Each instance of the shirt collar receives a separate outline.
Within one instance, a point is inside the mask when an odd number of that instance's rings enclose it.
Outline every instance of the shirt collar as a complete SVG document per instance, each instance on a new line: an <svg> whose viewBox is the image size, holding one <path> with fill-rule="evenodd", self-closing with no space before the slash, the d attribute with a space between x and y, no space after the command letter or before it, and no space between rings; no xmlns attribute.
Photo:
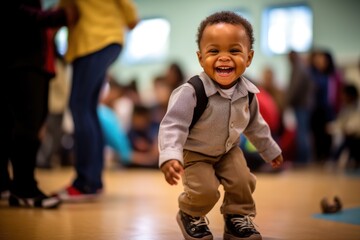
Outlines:
<svg viewBox="0 0 360 240"><path fill-rule="evenodd" d="M236 86L236 88L233 95L233 100L236 100L245 96L248 95L248 92L256 93L255 94L260 92L258 88L249 80L242 76L241 77ZM209 97L221 91L218 90L220 89L208 75L204 72L201 72L199 76L202 81L203 81L205 92L207 97Z"/></svg>

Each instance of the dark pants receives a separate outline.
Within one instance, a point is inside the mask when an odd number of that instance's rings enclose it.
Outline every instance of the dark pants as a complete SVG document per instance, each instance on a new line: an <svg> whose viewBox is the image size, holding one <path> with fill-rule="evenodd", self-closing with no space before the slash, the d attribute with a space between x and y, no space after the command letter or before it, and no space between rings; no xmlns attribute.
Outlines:
<svg viewBox="0 0 360 240"><path fill-rule="evenodd" d="M330 153L331 148L332 144L332 135L331 135L326 131L326 127L328 123L332 120L330 112L330 110L324 107L319 107L314 110L314 111L311 118L311 126L313 135L315 160L319 161L328 160L331 154Z"/></svg>
<svg viewBox="0 0 360 240"><path fill-rule="evenodd" d="M310 125L309 114L308 110L299 108L295 108L294 110L297 123L296 136L296 156L295 163L302 164L308 164L311 159L311 154L312 148L310 144Z"/></svg>
<svg viewBox="0 0 360 240"><path fill-rule="evenodd" d="M97 109L99 101L99 95L105 80L108 68L115 61L119 55L121 50L121 45L113 44L92 54L76 59L73 63L73 71L72 86L70 100L70 108L74 122L75 132L74 130L75 150L75 167L77 175L72 185L84 193L93 193L102 188L102 175L104 156L104 142L103 135L97 113Z"/></svg>
<svg viewBox="0 0 360 240"><path fill-rule="evenodd" d="M25 69L17 69L5 75L10 79L4 80L1 96L1 101L3 114L2 116L3 124L0 125L1 132L0 163L0 187L3 191L8 187L12 193L22 197L33 197L39 193L34 173L36 162L36 156L40 144L39 131L43 124L47 114L48 100L49 76L39 71L29 68ZM11 161L12 167L12 180L10 181L8 169L9 160Z"/></svg>

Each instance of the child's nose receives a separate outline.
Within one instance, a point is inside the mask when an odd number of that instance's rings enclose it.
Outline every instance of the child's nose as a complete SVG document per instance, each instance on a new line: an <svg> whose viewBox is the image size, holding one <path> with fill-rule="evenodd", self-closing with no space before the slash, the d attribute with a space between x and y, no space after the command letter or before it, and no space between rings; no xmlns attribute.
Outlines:
<svg viewBox="0 0 360 240"><path fill-rule="evenodd" d="M230 58L228 54L221 54L218 59L218 60L223 62L230 61Z"/></svg>

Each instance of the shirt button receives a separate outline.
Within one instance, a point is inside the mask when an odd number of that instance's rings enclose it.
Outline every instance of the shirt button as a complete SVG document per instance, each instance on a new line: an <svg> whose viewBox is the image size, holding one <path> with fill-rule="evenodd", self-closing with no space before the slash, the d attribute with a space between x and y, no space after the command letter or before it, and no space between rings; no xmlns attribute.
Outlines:
<svg viewBox="0 0 360 240"><path fill-rule="evenodd" d="M232 122L230 126L232 129L234 127L234 123Z"/></svg>

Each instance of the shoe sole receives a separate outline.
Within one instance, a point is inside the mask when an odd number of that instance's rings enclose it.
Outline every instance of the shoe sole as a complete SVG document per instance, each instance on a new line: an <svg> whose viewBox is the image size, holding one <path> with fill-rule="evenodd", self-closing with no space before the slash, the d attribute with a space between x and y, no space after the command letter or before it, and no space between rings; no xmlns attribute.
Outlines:
<svg viewBox="0 0 360 240"><path fill-rule="evenodd" d="M223 239L226 240L262 240L262 236L259 234L254 234L248 237L244 238L242 238L236 237L230 234L226 233L224 233Z"/></svg>
<svg viewBox="0 0 360 240"><path fill-rule="evenodd" d="M64 202L72 203L83 202L88 202L95 201L101 198L103 194L103 192L102 191L98 191L97 193L90 194L86 194L72 195L68 194L67 190L64 190L54 195L61 199Z"/></svg>
<svg viewBox="0 0 360 240"><path fill-rule="evenodd" d="M213 240L213 236L211 235L201 238L194 238L187 234L187 233L185 229L181 220L181 217L179 212L176 217L177 222L185 239L186 240Z"/></svg>
<svg viewBox="0 0 360 240"><path fill-rule="evenodd" d="M43 209L55 209L59 207L61 203L61 200L59 199L53 198L45 199L41 200L41 205L36 205L35 200L30 198L21 198L11 195L9 198L9 206L14 207L32 208Z"/></svg>
<svg viewBox="0 0 360 240"><path fill-rule="evenodd" d="M86 196L66 196L56 195L64 202L72 203L81 202L88 202L95 201L101 198L102 197L97 194L86 194Z"/></svg>

